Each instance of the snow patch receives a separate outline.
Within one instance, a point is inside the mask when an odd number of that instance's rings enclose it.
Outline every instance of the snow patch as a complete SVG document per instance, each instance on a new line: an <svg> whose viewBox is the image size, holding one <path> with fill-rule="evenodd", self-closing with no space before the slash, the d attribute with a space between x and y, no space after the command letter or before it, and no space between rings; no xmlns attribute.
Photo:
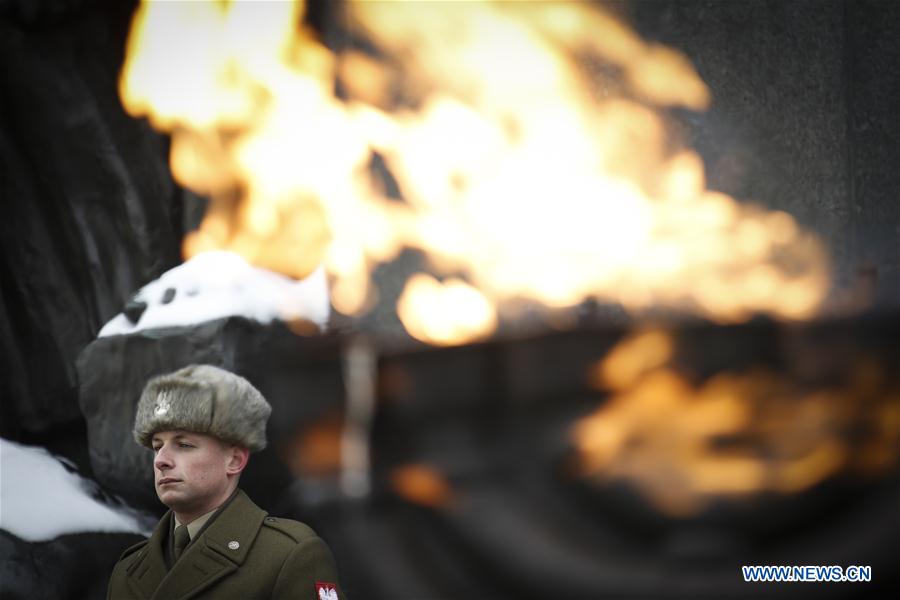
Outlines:
<svg viewBox="0 0 900 600"><path fill-rule="evenodd" d="M42 448L26 446L0 438L0 527L22 539L34 542L51 540L61 535L85 532L125 532L149 535L148 518L126 507L113 507L91 497L90 491L97 488L95 483L67 470L61 461Z"/></svg>
<svg viewBox="0 0 900 600"><path fill-rule="evenodd" d="M148 305L135 324L122 312L104 325L97 337L132 333L140 330L172 326L187 326L230 316L242 316L264 323L277 319L288 321L302 318L314 323L323 330L331 313L326 270L321 266L306 278L300 281L251 265L239 255L225 251L210 251L199 254L188 261L166 272L159 278L141 288L132 299Z"/></svg>

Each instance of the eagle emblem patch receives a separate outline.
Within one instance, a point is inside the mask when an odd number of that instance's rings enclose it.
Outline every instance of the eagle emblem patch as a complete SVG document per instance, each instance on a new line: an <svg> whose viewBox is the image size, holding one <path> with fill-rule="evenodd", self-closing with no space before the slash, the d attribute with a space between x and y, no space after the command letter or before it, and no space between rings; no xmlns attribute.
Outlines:
<svg viewBox="0 0 900 600"><path fill-rule="evenodd" d="M156 416L162 416L169 412L171 405L168 392L164 391L158 395L156 403L154 412Z"/></svg>
<svg viewBox="0 0 900 600"><path fill-rule="evenodd" d="M315 584L319 600L338 600L338 596L336 586L334 583L326 582L316 582Z"/></svg>

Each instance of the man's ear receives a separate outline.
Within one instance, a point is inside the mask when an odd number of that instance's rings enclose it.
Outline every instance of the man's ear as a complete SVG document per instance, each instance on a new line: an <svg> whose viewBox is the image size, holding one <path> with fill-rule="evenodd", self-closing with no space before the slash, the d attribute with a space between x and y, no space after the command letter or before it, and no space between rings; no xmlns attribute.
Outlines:
<svg viewBox="0 0 900 600"><path fill-rule="evenodd" d="M228 462L226 466L226 473L229 475L236 475L241 473L248 463L249 457L249 450L245 447L234 445L230 447L229 452Z"/></svg>

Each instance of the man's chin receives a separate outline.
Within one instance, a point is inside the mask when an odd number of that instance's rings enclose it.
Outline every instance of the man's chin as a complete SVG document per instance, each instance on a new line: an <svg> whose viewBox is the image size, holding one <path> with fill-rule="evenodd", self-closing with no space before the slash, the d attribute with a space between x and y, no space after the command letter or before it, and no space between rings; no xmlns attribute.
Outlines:
<svg viewBox="0 0 900 600"><path fill-rule="evenodd" d="M177 490L165 489L161 490L157 490L158 497L162 504L163 504L170 508L175 508L180 505L183 499Z"/></svg>

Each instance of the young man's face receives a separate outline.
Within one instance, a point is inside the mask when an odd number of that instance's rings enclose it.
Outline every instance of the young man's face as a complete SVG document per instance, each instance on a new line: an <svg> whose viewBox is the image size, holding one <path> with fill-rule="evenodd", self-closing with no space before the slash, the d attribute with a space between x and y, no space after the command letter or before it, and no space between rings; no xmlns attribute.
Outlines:
<svg viewBox="0 0 900 600"><path fill-rule="evenodd" d="M155 453L154 470L156 491L162 503L173 509L178 516L192 519L216 508L226 500L236 485L236 479L246 462L246 450L222 442L216 438L205 434L177 430L154 433L151 442Z"/></svg>

